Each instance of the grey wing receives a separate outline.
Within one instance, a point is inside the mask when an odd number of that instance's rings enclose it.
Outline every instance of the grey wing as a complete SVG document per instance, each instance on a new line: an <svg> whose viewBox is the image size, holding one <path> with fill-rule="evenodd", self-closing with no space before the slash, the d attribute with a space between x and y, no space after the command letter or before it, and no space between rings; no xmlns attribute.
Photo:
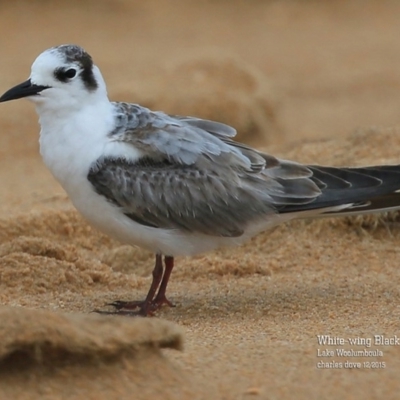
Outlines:
<svg viewBox="0 0 400 400"><path fill-rule="evenodd" d="M204 169L210 164L224 168L228 167L239 171L243 170L251 173L262 172L274 178L290 179L295 178L308 178L313 174L306 166L293 162L279 160L272 156L258 151L244 144L236 142L232 139L236 134L236 129L223 123L186 116L167 115L161 112L155 112L136 104L115 102L115 128L109 135L112 140L130 143L155 160L166 160L184 165L196 165Z"/></svg>
<svg viewBox="0 0 400 400"><path fill-rule="evenodd" d="M207 170L195 166L184 166L166 161L156 161L150 158L144 158L134 163L121 159L105 159L98 163L91 169L88 178L97 192L119 207L131 219L141 224L155 228L178 229L190 232L199 232L214 236L236 237L243 234L249 223L256 222L275 213L277 204L298 204L312 201L316 194L314 184L307 179L300 186L297 179L280 181L258 174L254 176L240 174L228 168L221 169L210 166Z"/></svg>
<svg viewBox="0 0 400 400"><path fill-rule="evenodd" d="M229 126L216 122L189 117L174 116L152 111L138 105L126 103L115 103L115 129L109 134L110 140L123 142L142 151L145 156L134 163L121 159L102 159L95 163L88 176L98 193L123 209L124 213L135 221L149 226L170 229L179 229L219 236L240 236L249 224L275 212L282 206L306 204L315 200L321 193L316 183L309 179L312 173L307 167L294 163L280 160L232 140L236 131Z"/></svg>
<svg viewBox="0 0 400 400"><path fill-rule="evenodd" d="M185 165L194 165L205 166L210 162L250 170L261 170L265 165L267 159L274 164L276 160L272 157L262 155L249 147L235 142L231 139L236 133L235 129L227 125L220 123L197 118L167 115L161 112L154 112L138 105L126 103L113 103L115 108L115 118L116 128L109 134L112 140L121 141L132 144L137 148L141 150L151 157L160 160L165 159Z"/></svg>
<svg viewBox="0 0 400 400"><path fill-rule="evenodd" d="M236 130L226 125L196 118L174 116L152 111L137 105L125 103L115 103L115 128L109 135L110 140L122 142L142 151L143 157L135 162L124 159L100 159L91 168L88 178L97 192L122 209L127 216L139 223L156 228L177 229L217 236L233 237L242 235L250 224L259 222L275 213L294 213L293 217L346 210L384 209L393 204L393 192L399 190L400 166L388 166L351 169L301 165L293 162L278 159L232 140Z"/></svg>

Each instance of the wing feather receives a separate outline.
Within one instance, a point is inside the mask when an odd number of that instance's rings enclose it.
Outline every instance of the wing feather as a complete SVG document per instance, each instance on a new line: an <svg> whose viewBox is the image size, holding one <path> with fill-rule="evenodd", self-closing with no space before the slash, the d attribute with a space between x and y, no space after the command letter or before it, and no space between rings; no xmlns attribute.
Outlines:
<svg viewBox="0 0 400 400"><path fill-rule="evenodd" d="M322 192L311 178L313 172L305 166L288 161L280 160L232 140L236 130L226 125L196 118L172 116L159 112L153 112L141 106L125 103L114 103L116 128L109 134L110 140L122 142L141 150L146 156L134 162L124 159L108 158L96 160L87 177L97 192L119 207L131 219L148 226L167 229L179 229L191 232L200 232L210 235L232 237L242 235L250 224L277 213L282 206L297 206L313 202Z"/></svg>
<svg viewBox="0 0 400 400"><path fill-rule="evenodd" d="M199 232L214 236L234 237L242 235L249 225L276 213L276 207L282 204L286 205L307 203L314 200L317 193L316 186L308 178L302 185L294 180L274 180L262 175L244 174L228 168L222 169L209 166L208 170L200 169L196 166L182 166L166 160L158 162L143 158L134 163L122 159L104 159L94 164L88 175L88 179L98 193L117 206L130 218L142 224L153 227L167 229L179 229L189 232Z"/></svg>

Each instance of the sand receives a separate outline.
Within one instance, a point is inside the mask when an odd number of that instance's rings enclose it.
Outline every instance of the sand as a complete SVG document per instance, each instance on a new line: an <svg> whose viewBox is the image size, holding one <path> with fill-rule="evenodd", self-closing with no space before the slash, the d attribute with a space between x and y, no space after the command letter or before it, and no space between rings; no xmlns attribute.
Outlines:
<svg viewBox="0 0 400 400"><path fill-rule="evenodd" d="M258 236L239 248L222 250L190 258L178 257L168 292L176 307L162 309L155 318L111 317L93 313L115 299L143 299L150 282L154 256L140 249L122 245L90 227L74 209L62 189L45 168L38 153L38 124L32 105L23 101L0 104L0 399L278 399L399 398L400 345L374 343L376 334L395 339L400 333L399 214L295 221ZM400 7L396 1L281 1L247 2L121 1L91 1L83 2L0 1L1 92L27 78L31 62L44 48L71 41L85 46L102 70L112 99L132 101L177 114L189 114L225 121L237 127L239 139L279 156L303 162L339 165L362 165L399 162L400 135L399 118L400 47L397 17ZM318 343L318 334L339 338L333 346ZM366 350L372 353L337 355L336 350Z"/></svg>

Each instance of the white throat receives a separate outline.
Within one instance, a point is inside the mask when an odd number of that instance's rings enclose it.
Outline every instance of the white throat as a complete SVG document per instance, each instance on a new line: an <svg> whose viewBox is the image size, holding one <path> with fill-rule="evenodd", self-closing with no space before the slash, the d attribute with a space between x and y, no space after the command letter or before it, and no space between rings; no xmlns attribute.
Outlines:
<svg viewBox="0 0 400 400"><path fill-rule="evenodd" d="M112 129L114 119L112 103L106 99L86 104L79 110L61 107L49 106L45 103L37 102L36 106L41 127L40 138L40 152L46 165L55 177L67 191L74 190L72 186L79 185L80 177L85 179L92 163L100 157L106 144L109 140L107 136Z"/></svg>

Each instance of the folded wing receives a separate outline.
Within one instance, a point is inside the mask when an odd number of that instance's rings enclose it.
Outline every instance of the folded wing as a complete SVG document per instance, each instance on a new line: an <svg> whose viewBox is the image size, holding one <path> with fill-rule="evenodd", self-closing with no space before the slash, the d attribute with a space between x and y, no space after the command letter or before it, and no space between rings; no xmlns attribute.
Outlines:
<svg viewBox="0 0 400 400"><path fill-rule="evenodd" d="M337 168L317 166L306 166L267 155L233 140L235 130L227 125L197 118L172 116L127 103L115 103L117 127L109 135L111 141L118 141L141 150L145 156L134 162L121 158L107 158L96 160L87 177L97 192L119 208L131 219L148 227L198 232L215 236L234 237L242 235L250 224L257 223L279 213L296 216L338 212L358 212L397 207L400 201L394 193L400 188L400 166L386 166L359 168Z"/></svg>

